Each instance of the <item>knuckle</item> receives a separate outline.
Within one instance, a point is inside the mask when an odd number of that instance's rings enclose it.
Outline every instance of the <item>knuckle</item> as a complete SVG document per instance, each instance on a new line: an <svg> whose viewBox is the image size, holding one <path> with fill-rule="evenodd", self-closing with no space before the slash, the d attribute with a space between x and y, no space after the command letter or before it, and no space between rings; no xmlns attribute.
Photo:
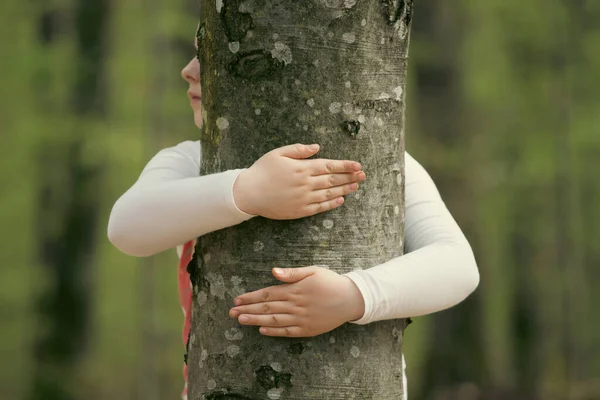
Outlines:
<svg viewBox="0 0 600 400"><path fill-rule="evenodd" d="M335 186L336 180L335 176L333 175L329 175L328 182L330 186Z"/></svg>
<svg viewBox="0 0 600 400"><path fill-rule="evenodd" d="M301 318L301 322L306 324L306 320L309 319L310 319L310 312L306 309L308 308L304 307L297 306L294 310L294 314L299 316Z"/></svg>
<svg viewBox="0 0 600 400"><path fill-rule="evenodd" d="M269 299L270 295L269 291L265 290L262 294L262 298L265 302L266 301Z"/></svg>
<svg viewBox="0 0 600 400"><path fill-rule="evenodd" d="M268 313L271 311L271 308L269 304L266 303L262 305L262 309L263 313L267 314Z"/></svg>
<svg viewBox="0 0 600 400"><path fill-rule="evenodd" d="M274 325L278 325L279 322L276 316L274 314L272 317L272 322Z"/></svg>
<svg viewBox="0 0 600 400"><path fill-rule="evenodd" d="M327 172L332 173L334 170L333 162L329 161L325 163L325 168Z"/></svg>
<svg viewBox="0 0 600 400"><path fill-rule="evenodd" d="M327 200L331 199L332 195L332 191L328 189L327 189L324 194L324 199Z"/></svg>
<svg viewBox="0 0 600 400"><path fill-rule="evenodd" d="M284 336L290 336L290 329L286 327L287 328L284 328L283 332Z"/></svg>
<svg viewBox="0 0 600 400"><path fill-rule="evenodd" d="M316 214L322 211L322 207L323 207L322 203L318 203L314 205L311 211L312 215Z"/></svg>
<svg viewBox="0 0 600 400"><path fill-rule="evenodd" d="M288 270L288 275L292 280L295 279L296 275L297 275L297 271L296 270L292 268L293 269Z"/></svg>

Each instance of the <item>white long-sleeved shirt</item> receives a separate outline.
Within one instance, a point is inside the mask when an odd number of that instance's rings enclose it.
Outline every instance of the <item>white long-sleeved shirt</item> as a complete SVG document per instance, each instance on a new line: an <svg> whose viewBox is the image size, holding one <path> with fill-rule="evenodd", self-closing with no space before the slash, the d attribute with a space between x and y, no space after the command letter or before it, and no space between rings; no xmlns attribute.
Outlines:
<svg viewBox="0 0 600 400"><path fill-rule="evenodd" d="M416 160L406 153L405 162L405 254L377 266L369 266L345 274L356 284L364 298L365 310L363 317L352 323L365 324L379 320L412 317L432 313L454 306L466 298L478 285L479 275L473 253L467 240L445 205L434 183L426 171ZM133 256L148 256L177 246L189 240L211 232L238 224L253 217L238 209L233 198L233 184L241 170L233 170L199 177L200 163L200 142L187 141L161 151L149 161L135 184L117 200L111 212L108 227L109 240L122 251Z"/></svg>

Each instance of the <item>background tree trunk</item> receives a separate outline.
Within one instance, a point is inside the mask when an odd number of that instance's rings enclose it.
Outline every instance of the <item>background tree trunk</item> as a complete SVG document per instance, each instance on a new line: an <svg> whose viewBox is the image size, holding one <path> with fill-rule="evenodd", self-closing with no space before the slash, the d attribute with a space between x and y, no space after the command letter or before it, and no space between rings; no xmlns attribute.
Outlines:
<svg viewBox="0 0 600 400"><path fill-rule="evenodd" d="M80 121L98 119L106 106L101 84L104 74L105 30L109 16L109 4L105 1L88 2L80 0L61 8L45 3L39 18L39 38L45 46L58 46L60 29L65 29L64 22L71 19L75 45L73 81L69 90L68 104L63 104L40 94L40 109L63 111L63 107L81 119L57 137L49 137L44 141L39 159L39 173L41 185L38 195L38 227L37 248L40 260L52 282L37 299L38 326L34 356L35 362L28 399L65 400L75 398L74 374L78 363L87 349L91 331L90 326L93 292L93 256L96 243L96 226L100 201L93 191L98 189L102 180L102 168L97 161L91 161L85 147L90 135L86 133L86 125ZM52 83L49 75L40 80L45 88L50 87Z"/></svg>
<svg viewBox="0 0 600 400"><path fill-rule="evenodd" d="M369 178L358 193L348 197L345 206L324 214L293 221L278 221L256 218L235 227L201 237L197 249L197 268L192 270L195 297L189 361L191 399L402 399L402 338L405 320L392 320L361 326L347 324L329 333L312 338L295 339L262 337L256 327L243 327L227 316L235 295L276 284L269 270L275 266L297 267L322 264L339 273L373 266L402 254L404 209L403 152L404 96L412 1L383 1L329 0L267 2L231 0L201 1L201 25L198 33L202 73L204 120L201 174L250 166L259 156L281 145L297 142L322 144L319 157L353 159L362 163Z"/></svg>

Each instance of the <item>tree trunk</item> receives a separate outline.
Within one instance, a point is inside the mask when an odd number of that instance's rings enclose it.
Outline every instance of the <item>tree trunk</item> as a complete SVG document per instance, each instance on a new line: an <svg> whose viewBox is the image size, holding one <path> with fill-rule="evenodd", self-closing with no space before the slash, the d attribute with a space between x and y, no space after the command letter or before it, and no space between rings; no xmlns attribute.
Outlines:
<svg viewBox="0 0 600 400"><path fill-rule="evenodd" d="M403 247L404 194L403 167L404 97L412 1L382 0L378 1L328 0L266 2L262 0L201 0L201 24L198 34L204 113L201 174L207 174L249 166L264 153L282 145L298 142L322 144L319 157L361 161L369 180L338 209L312 217L289 221L275 221L258 217L237 226L202 236L197 244L198 263L192 274L195 297L189 351L190 399L401 399L403 394L401 346L405 320L392 320L363 325L346 324L332 332L311 338L271 338L260 335L257 328L241 326L227 315L236 295L275 284L270 271L275 266L296 267L322 264L339 273L370 267L401 255Z"/></svg>

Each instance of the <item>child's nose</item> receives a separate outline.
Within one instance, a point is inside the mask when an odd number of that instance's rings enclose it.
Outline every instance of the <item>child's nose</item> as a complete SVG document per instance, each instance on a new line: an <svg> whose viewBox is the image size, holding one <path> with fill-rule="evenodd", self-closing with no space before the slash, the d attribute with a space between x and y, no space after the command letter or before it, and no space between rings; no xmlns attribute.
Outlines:
<svg viewBox="0 0 600 400"><path fill-rule="evenodd" d="M198 59L194 58L183 68L182 73L182 78L189 83L199 83L199 64Z"/></svg>

